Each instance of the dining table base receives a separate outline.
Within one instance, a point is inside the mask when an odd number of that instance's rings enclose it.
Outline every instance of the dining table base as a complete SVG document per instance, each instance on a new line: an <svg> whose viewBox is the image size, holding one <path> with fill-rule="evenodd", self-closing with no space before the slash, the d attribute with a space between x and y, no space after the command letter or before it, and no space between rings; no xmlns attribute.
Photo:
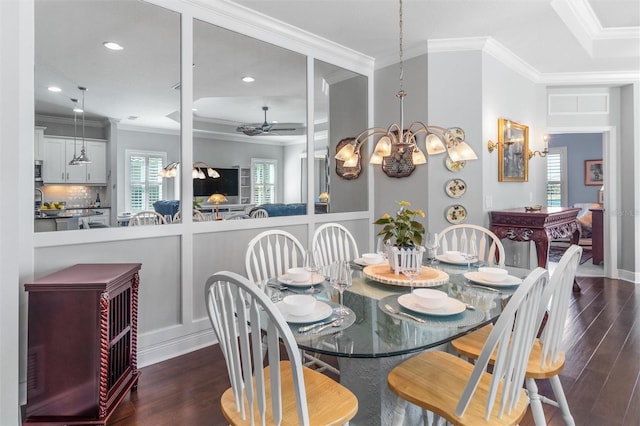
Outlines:
<svg viewBox="0 0 640 426"><path fill-rule="evenodd" d="M423 425L422 410L418 407L411 404L405 404L403 413L396 413L397 396L389 390L387 383L387 377L391 370L405 360L417 354L408 354L396 356L375 358L355 358L339 357L338 361L340 372L340 383L353 392L358 397L358 412L349 424L353 426L394 425L398 424L405 425ZM430 350L446 350L449 344L445 344ZM402 423L394 423L399 419L403 419Z"/></svg>

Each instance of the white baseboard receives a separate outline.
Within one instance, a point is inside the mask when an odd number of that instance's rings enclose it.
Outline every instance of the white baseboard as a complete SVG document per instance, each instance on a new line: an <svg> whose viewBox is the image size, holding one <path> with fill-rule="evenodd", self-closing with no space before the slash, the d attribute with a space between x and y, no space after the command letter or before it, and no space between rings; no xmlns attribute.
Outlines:
<svg viewBox="0 0 640 426"><path fill-rule="evenodd" d="M634 272L623 270L619 269L621 270L618 270L618 275L619 279L627 281L629 281L636 284L640 284L640 272Z"/></svg>
<svg viewBox="0 0 640 426"><path fill-rule="evenodd" d="M196 333L184 336L145 347L138 347L138 368L140 368L170 359L217 343L213 330L209 329Z"/></svg>

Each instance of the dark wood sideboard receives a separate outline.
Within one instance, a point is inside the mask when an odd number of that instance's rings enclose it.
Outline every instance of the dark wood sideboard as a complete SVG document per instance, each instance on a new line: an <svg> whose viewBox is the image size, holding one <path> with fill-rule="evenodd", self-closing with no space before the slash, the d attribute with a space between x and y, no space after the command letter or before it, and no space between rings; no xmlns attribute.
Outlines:
<svg viewBox="0 0 640 426"><path fill-rule="evenodd" d="M491 212L491 230L501 239L506 238L511 240L525 242L532 240L535 244L539 267L547 268L549 243L553 239L571 238L571 244L578 244L580 236L580 230L577 219L580 208L566 207L544 207L539 210L527 212L524 208L510 209ZM574 280L574 291L581 291L578 285Z"/></svg>
<svg viewBox="0 0 640 426"><path fill-rule="evenodd" d="M28 295L27 401L25 425L77 425L82 424L105 425L113 411L130 390L136 388L140 373L137 368L137 323L139 272L141 263L113 264L78 264L43 277L24 285Z"/></svg>

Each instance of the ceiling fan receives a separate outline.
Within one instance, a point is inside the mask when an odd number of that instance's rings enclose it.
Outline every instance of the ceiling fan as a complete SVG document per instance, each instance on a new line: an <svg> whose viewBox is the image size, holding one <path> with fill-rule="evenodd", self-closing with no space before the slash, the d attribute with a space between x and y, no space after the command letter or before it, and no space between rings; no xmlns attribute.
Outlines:
<svg viewBox="0 0 640 426"><path fill-rule="evenodd" d="M241 132L248 136L265 135L272 134L276 135L283 131L294 131L298 129L294 128L278 128L274 127L274 123L269 123L267 120L267 115L268 107L263 105L262 109L264 112L264 122L261 124L243 124L237 127L236 131Z"/></svg>

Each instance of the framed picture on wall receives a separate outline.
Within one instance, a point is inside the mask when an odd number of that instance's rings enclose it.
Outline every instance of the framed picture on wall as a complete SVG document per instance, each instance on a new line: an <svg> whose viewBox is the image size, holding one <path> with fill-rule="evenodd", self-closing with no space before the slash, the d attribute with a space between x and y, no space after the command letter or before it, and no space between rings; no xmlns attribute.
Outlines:
<svg viewBox="0 0 640 426"><path fill-rule="evenodd" d="M524 182L528 181L528 134L529 130L528 126L520 124L510 120L500 118L498 121L498 182Z"/></svg>
<svg viewBox="0 0 640 426"><path fill-rule="evenodd" d="M603 186L603 162L601 158L596 160L585 160L585 186Z"/></svg>

